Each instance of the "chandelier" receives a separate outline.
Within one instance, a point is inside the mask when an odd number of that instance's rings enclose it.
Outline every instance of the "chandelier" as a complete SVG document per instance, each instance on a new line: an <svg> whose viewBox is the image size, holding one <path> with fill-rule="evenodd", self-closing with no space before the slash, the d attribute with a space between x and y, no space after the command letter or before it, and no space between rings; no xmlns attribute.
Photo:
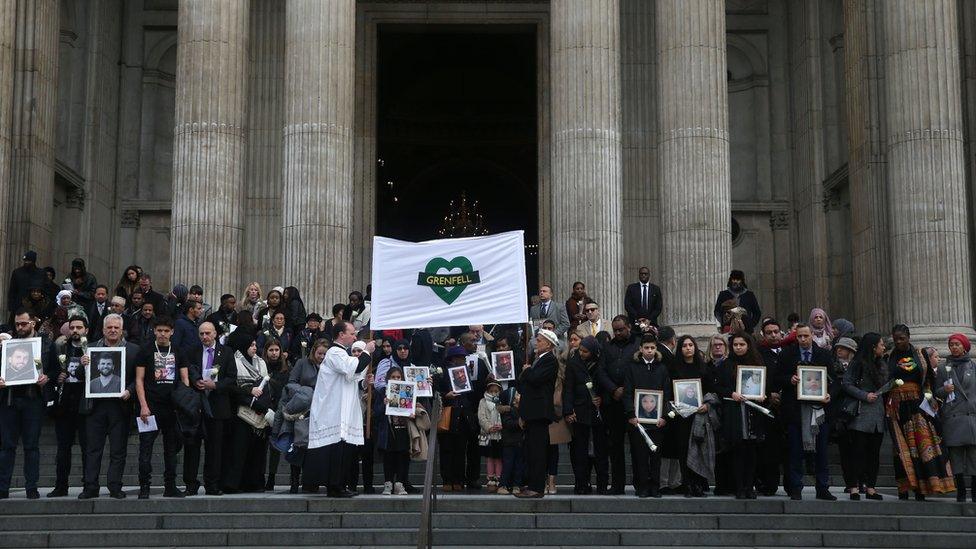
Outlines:
<svg viewBox="0 0 976 549"><path fill-rule="evenodd" d="M482 236L489 234L486 226L484 217L478 210L478 200L469 205L465 192L462 192L459 200L450 200L449 209L438 232L439 236L447 238Z"/></svg>

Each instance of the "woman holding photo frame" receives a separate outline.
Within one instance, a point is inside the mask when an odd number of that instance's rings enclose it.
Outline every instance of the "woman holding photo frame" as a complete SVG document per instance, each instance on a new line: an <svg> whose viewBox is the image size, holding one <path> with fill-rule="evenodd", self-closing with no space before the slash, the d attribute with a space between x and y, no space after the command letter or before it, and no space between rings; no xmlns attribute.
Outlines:
<svg viewBox="0 0 976 549"><path fill-rule="evenodd" d="M711 380L705 374L706 366L695 339L687 334L678 338L676 345L677 353L669 367L674 386L675 402L698 407L697 412L687 417L676 414L667 433L662 456L679 460L682 471L682 479L687 497L704 497L709 485L709 481L714 479L714 453L710 463L697 464L711 471L710 475L702 476L688 467L689 444L692 440L692 428L696 415L708 413L710 408L704 401L704 394L713 391ZM714 446L714 436L711 444Z"/></svg>
<svg viewBox="0 0 976 549"><path fill-rule="evenodd" d="M756 499L755 484L755 475L758 443L765 439L765 424L761 413L742 403L748 398L740 392L739 372L740 368L762 368L763 363L752 337L744 332L737 332L730 337L731 354L716 369L715 392L723 399L722 434L732 449L732 473L736 486L736 499ZM765 400L764 394L755 400L761 402Z"/></svg>
<svg viewBox="0 0 976 549"><path fill-rule="evenodd" d="M875 490L880 460L880 450L885 431L885 421L884 398L876 392L887 382L888 376L887 366L884 361L885 346L881 334L870 332L862 337L859 349L850 363L843 379L843 389L847 396L858 401L856 414L847 422L847 429L851 440L854 470L851 479L857 482L850 489L850 500L860 500L860 486L864 485L867 499L881 500L882 496Z"/></svg>

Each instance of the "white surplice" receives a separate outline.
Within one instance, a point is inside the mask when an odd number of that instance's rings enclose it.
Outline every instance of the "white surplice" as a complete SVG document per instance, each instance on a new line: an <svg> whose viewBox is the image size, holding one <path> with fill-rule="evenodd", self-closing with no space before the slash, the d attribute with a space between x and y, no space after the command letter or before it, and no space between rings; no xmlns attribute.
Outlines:
<svg viewBox="0 0 976 549"><path fill-rule="evenodd" d="M367 373L366 369L358 373L359 359L349 355L342 346L333 345L328 351L319 369L311 406L308 449L313 449L344 441L349 444L364 445L363 414L360 402L359 382L364 379Z"/></svg>

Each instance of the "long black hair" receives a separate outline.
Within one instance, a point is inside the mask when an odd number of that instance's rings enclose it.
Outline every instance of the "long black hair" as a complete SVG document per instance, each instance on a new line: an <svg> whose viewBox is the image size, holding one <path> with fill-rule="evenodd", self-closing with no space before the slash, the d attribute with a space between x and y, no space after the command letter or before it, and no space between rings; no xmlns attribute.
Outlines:
<svg viewBox="0 0 976 549"><path fill-rule="evenodd" d="M881 334L874 332L868 332L862 337L858 346L858 350L851 362L857 365L860 369L862 379L866 377L872 380L876 387L880 387L887 381L888 371L886 365L880 363L880 359L874 355L874 348L884 339Z"/></svg>

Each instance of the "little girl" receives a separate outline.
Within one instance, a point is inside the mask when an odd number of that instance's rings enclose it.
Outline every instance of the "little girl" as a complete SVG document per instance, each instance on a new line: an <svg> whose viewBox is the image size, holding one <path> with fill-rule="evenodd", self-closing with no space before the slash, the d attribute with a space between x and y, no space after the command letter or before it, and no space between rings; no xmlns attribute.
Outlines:
<svg viewBox="0 0 976 549"><path fill-rule="evenodd" d="M502 430L502 423L500 414L496 407L499 401L499 394L502 389L500 384L494 381L490 381L487 386L484 398L480 401L478 411L478 418L481 429L479 440L482 450L482 454L486 459L487 465L488 491L492 493L497 492L502 471L502 450L501 446Z"/></svg>
<svg viewBox="0 0 976 549"><path fill-rule="evenodd" d="M523 432L518 420L519 395L514 387L508 387L500 396L500 401L496 408L501 414L503 428L501 440L503 461L500 485L496 493L500 495L518 494L524 479L525 464L522 450L523 444Z"/></svg>
<svg viewBox="0 0 976 549"><path fill-rule="evenodd" d="M378 394L373 395L374 415L380 418L376 435L376 447L383 453L384 485L383 495L408 495L404 485L407 481L410 458L410 436L408 428L408 422L410 418L399 416L386 416L386 387L382 389L374 389ZM393 366L387 373L387 381L399 381L403 379L403 374L400 368Z"/></svg>

